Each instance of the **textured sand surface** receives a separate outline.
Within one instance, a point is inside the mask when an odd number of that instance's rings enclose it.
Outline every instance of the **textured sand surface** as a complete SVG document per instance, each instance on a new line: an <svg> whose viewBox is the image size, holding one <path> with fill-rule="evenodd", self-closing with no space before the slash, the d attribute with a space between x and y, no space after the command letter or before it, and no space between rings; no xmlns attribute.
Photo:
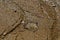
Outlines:
<svg viewBox="0 0 60 40"><path fill-rule="evenodd" d="M0 40L60 40L60 1L58 0L0 0Z"/></svg>

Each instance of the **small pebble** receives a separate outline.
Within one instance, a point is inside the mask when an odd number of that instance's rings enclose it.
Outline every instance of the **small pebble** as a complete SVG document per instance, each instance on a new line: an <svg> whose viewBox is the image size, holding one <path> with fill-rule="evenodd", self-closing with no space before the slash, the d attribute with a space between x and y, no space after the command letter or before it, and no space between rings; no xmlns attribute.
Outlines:
<svg viewBox="0 0 60 40"><path fill-rule="evenodd" d="M34 23L29 23L24 27L29 30L34 31L38 30L38 26Z"/></svg>
<svg viewBox="0 0 60 40"><path fill-rule="evenodd" d="M25 22L24 21L20 22L24 24Z"/></svg>

